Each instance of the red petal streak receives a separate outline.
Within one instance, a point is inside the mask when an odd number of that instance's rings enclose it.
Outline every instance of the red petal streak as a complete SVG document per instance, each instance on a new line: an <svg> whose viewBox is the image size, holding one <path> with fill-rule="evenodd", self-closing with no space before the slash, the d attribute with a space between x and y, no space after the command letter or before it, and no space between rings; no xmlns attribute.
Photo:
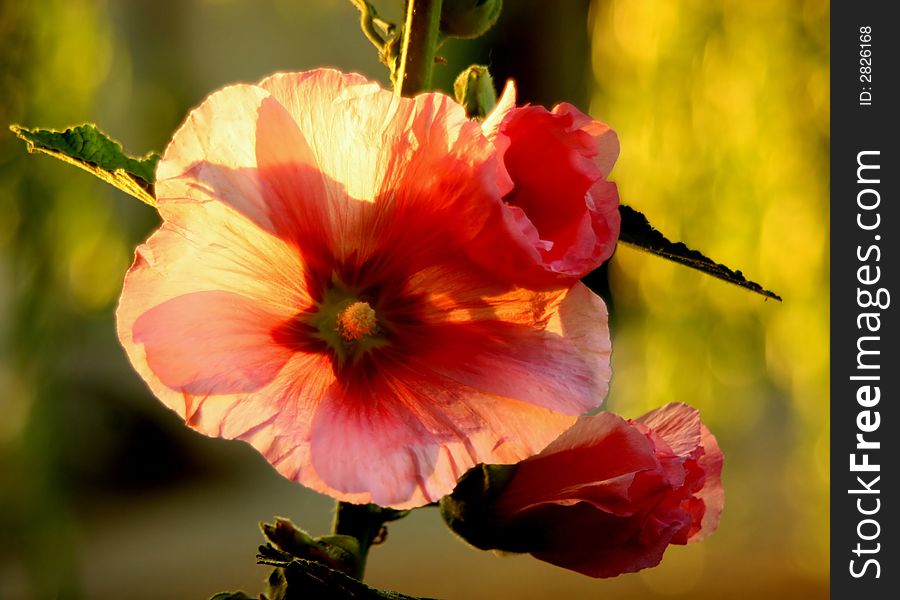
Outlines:
<svg viewBox="0 0 900 600"><path fill-rule="evenodd" d="M424 478L433 471L439 446L417 418L391 396L385 396L383 389L372 389L359 385L347 386L336 383L329 388L315 415L312 427L312 464L324 482L331 487L345 493L369 492L372 502L382 505L396 505L411 497L416 487L424 487Z"/></svg>

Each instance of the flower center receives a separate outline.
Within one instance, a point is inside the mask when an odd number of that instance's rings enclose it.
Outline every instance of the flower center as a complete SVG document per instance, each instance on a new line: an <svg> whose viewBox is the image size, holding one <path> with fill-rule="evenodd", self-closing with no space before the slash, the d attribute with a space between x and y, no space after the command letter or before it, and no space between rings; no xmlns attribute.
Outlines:
<svg viewBox="0 0 900 600"><path fill-rule="evenodd" d="M380 306L372 293L348 288L335 277L330 287L324 290L322 296L311 311L306 312L301 319L310 336L325 343L334 361L336 368L341 369L355 364L364 356L373 351L390 345L390 311L386 308L377 315L373 306Z"/></svg>
<svg viewBox="0 0 900 600"><path fill-rule="evenodd" d="M357 301L350 305L339 313L336 320L336 328L339 335L346 341L358 341L365 337L374 331L376 327L376 315L374 310L367 302Z"/></svg>

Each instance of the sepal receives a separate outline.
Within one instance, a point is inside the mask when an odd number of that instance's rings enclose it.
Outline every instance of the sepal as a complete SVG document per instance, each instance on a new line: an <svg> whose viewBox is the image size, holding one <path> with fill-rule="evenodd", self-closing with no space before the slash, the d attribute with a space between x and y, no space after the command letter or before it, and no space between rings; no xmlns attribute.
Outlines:
<svg viewBox="0 0 900 600"><path fill-rule="evenodd" d="M439 504L442 517L449 528L470 545L483 550L497 550L507 552L527 552L533 549L532 533L518 528L501 525L501 521L493 511L494 500L507 488L516 471L518 465L494 465L480 464L468 471L458 482L453 492L441 499Z"/></svg>

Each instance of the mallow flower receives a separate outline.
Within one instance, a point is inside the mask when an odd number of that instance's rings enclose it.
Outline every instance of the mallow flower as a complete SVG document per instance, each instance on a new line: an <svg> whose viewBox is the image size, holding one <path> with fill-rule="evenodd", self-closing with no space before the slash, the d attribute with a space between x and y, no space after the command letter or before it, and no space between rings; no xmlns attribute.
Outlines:
<svg viewBox="0 0 900 600"><path fill-rule="evenodd" d="M716 440L700 419L698 411L682 403L671 403L631 421L607 412L583 417L539 454L516 465L484 465L467 473L453 494L441 500L442 514L450 527L476 548L528 553L543 561L594 577L611 577L658 565L669 544L685 544L702 540L717 528L725 499L720 476L724 459Z"/></svg>
<svg viewBox="0 0 900 600"><path fill-rule="evenodd" d="M168 146L157 169L156 195L163 224L138 250L125 281L117 313L119 337L131 361L156 396L191 427L205 435L244 440L253 446L285 477L343 501L407 508L431 502L450 492L460 476L477 463L512 463L536 454L605 397L610 376L607 313L603 301L579 283L530 288L496 274L471 255L477 237L484 257L508 254L509 237L488 232L513 185L498 147L453 99L436 92L403 99L358 76L321 68L309 72L276 74L255 85L233 85L216 92L191 112Z"/></svg>

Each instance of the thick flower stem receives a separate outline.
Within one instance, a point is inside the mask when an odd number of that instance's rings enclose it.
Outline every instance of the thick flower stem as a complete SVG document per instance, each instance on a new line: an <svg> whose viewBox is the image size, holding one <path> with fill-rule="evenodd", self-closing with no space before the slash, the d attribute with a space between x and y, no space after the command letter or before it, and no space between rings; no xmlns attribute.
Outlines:
<svg viewBox="0 0 900 600"><path fill-rule="evenodd" d="M409 96L430 89L439 38L442 0L407 0L407 13L403 33L403 43L398 71L394 74L394 90L398 95Z"/></svg>
<svg viewBox="0 0 900 600"><path fill-rule="evenodd" d="M385 523L399 519L407 515L409 511L401 511L388 508L383 508L373 504L361 505L338 501L336 505L332 533L336 535L348 535L356 538L359 544L359 558L357 579L362 580L369 548L380 538Z"/></svg>

